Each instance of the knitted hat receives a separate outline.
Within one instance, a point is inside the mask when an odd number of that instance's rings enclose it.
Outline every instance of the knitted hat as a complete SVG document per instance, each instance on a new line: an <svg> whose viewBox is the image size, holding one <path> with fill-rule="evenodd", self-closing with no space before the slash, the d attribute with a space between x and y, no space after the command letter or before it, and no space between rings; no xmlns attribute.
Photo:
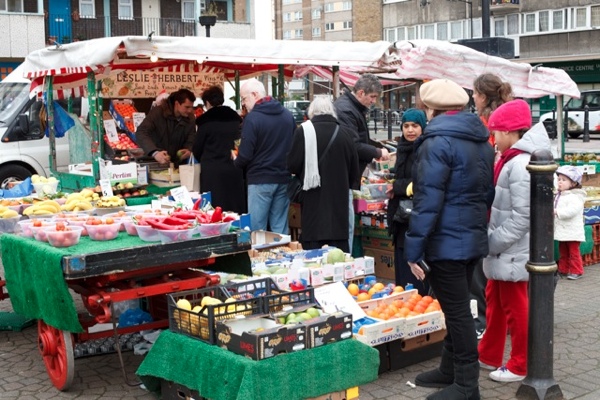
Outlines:
<svg viewBox="0 0 600 400"><path fill-rule="evenodd" d="M531 112L528 103L520 99L516 99L503 104L492 113L488 121L488 127L490 131L505 131L512 132L531 128L532 122Z"/></svg>
<svg viewBox="0 0 600 400"><path fill-rule="evenodd" d="M435 110L462 110L469 101L469 96L463 88L451 80L445 79L435 79L423 84L420 89L420 96L423 103L429 108Z"/></svg>
<svg viewBox="0 0 600 400"><path fill-rule="evenodd" d="M402 125L406 122L413 122L419 124L424 131L427 122L425 113L421 110L412 108L409 108L403 112L402 117Z"/></svg>
<svg viewBox="0 0 600 400"><path fill-rule="evenodd" d="M580 185L581 185L582 177L582 171L578 168L574 166L566 165L564 165L557 168L556 172L557 176L559 174L563 175L567 177L572 181Z"/></svg>

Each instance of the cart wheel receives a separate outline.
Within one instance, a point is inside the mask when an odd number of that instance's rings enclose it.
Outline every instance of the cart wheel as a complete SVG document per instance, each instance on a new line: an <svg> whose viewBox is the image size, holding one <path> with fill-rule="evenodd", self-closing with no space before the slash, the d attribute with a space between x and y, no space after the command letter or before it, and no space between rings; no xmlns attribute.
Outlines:
<svg viewBox="0 0 600 400"><path fill-rule="evenodd" d="M49 376L53 384L57 389L62 391L66 390L71 386L74 376L74 350L72 334L69 332L60 330L48 325L41 320L38 320L38 346Z"/></svg>

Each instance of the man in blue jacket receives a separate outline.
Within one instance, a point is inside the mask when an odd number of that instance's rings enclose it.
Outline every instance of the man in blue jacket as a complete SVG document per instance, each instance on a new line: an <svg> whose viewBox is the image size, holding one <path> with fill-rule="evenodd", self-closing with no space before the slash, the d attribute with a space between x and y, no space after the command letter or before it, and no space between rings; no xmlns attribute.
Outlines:
<svg viewBox="0 0 600 400"><path fill-rule="evenodd" d="M263 84L255 79L246 82L241 88L240 92L242 103L248 112L243 122L241 140L237 157L234 162L237 167L245 169L248 186L248 210L251 216L251 230L266 230L268 226L271 231L283 234L288 234L288 217L289 201L286 190L291 176L287 169L287 154L290 149L293 135L296 125L292 114L275 99L267 95Z"/></svg>

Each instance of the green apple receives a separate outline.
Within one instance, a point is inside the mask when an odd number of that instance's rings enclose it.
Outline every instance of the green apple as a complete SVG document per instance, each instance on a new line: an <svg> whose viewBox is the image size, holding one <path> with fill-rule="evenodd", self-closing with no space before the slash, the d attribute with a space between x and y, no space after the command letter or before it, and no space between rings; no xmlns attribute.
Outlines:
<svg viewBox="0 0 600 400"><path fill-rule="evenodd" d="M319 310L313 307L309 307L305 312L311 316L313 318L319 317L321 315Z"/></svg>

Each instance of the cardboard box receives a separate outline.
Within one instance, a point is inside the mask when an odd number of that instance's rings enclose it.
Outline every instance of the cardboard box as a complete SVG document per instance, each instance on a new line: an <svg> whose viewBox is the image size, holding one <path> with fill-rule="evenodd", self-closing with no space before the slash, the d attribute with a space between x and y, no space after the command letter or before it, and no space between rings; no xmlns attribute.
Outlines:
<svg viewBox="0 0 600 400"><path fill-rule="evenodd" d="M180 178L178 170L167 169L159 171L151 170L149 173L149 183L153 184L160 187L168 187L181 186Z"/></svg>
<svg viewBox="0 0 600 400"><path fill-rule="evenodd" d="M390 371L394 371L412 365L440 356L442 351L443 341L446 335L446 330L441 330L432 333L408 339L398 340L387 344L388 348Z"/></svg>
<svg viewBox="0 0 600 400"><path fill-rule="evenodd" d="M112 100L109 105L109 112L119 128L129 134L133 138L135 138L135 128L133 122L133 112L137 112L134 105L132 100L128 99L122 100ZM132 111L131 115L122 115L117 109L122 105L126 105L132 107Z"/></svg>
<svg viewBox="0 0 600 400"><path fill-rule="evenodd" d="M254 360L260 360L270 358L282 353L291 353L305 349L306 335L306 326L300 323L292 325L282 325L269 318L257 316L256 317L228 320L218 321L216 329L217 345L224 347L233 352L250 358Z"/></svg>
<svg viewBox="0 0 600 400"><path fill-rule="evenodd" d="M375 200L357 199L353 199L354 213L365 211L381 210L385 208L385 200Z"/></svg>
<svg viewBox="0 0 600 400"><path fill-rule="evenodd" d="M394 251L394 243L392 239L384 239L376 238L368 236L362 236L361 238L363 247L388 251Z"/></svg>
<svg viewBox="0 0 600 400"><path fill-rule="evenodd" d="M260 230L261 231L252 231L251 235L252 247L254 249L265 249L285 245L291 242L291 235L284 235L272 232Z"/></svg>
<svg viewBox="0 0 600 400"><path fill-rule="evenodd" d="M377 320L373 318L369 318L377 322L376 323L363 325L354 333L354 337L358 340L370 346L374 346L404 338L404 328L405 318L398 318L387 320Z"/></svg>
<svg viewBox="0 0 600 400"><path fill-rule="evenodd" d="M373 248L364 247L363 250L365 256L369 256L374 258L375 270L375 275L379 278L395 281L394 251L388 250L384 250Z"/></svg>
<svg viewBox="0 0 600 400"><path fill-rule="evenodd" d="M289 227L292 228L301 228L301 205L297 203L290 203L289 209L288 212L288 219Z"/></svg>
<svg viewBox="0 0 600 400"><path fill-rule="evenodd" d="M307 348L313 348L322 346L326 344L352 338L352 315L345 312L339 312L334 314L329 314L303 322L307 327Z"/></svg>
<svg viewBox="0 0 600 400"><path fill-rule="evenodd" d="M136 184L138 183L138 165L132 162L123 164L114 164L110 161L99 159L100 179L109 179L112 186L113 184L120 183L125 183L130 182Z"/></svg>

